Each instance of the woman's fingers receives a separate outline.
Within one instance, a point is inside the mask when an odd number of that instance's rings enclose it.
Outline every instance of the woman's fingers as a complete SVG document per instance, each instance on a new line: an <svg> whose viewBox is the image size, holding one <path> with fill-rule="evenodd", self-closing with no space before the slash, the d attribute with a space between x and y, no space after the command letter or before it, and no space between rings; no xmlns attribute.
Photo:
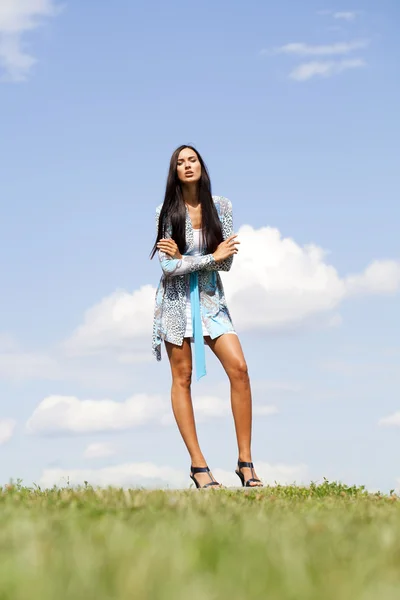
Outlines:
<svg viewBox="0 0 400 600"><path fill-rule="evenodd" d="M172 258L176 254L178 249L177 245L172 239L168 238L169 239L161 239L157 244L157 248L163 252L171 256Z"/></svg>
<svg viewBox="0 0 400 600"><path fill-rule="evenodd" d="M157 245L159 247L163 246L164 247L168 247L172 248L177 246L175 242L174 241L169 239L164 239L166 240L160 240Z"/></svg>

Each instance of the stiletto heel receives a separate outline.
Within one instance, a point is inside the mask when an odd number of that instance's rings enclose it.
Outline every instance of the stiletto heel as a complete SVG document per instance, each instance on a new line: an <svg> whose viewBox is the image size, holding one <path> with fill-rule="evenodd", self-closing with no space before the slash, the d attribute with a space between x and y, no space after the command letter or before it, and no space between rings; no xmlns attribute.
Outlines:
<svg viewBox="0 0 400 600"><path fill-rule="evenodd" d="M210 475L210 470L207 465L207 467L193 467L192 465L191 470L190 477L194 482L196 486L196 488L201 489L202 489L214 486L220 486L222 485L215 480L214 480L211 474ZM202 486L200 485L194 476L194 475L198 473L208 473L209 476L211 480L211 482L206 484Z"/></svg>
<svg viewBox="0 0 400 600"><path fill-rule="evenodd" d="M263 487L263 485L260 479L254 477L254 467L253 462L248 462L238 461L238 469L234 471L237 474L241 481L243 487ZM247 480L245 480L243 473L239 470L242 468L250 468L251 470L252 477ZM262 485L260 485L254 486L256 485L251 485L251 482L256 482L260 484Z"/></svg>

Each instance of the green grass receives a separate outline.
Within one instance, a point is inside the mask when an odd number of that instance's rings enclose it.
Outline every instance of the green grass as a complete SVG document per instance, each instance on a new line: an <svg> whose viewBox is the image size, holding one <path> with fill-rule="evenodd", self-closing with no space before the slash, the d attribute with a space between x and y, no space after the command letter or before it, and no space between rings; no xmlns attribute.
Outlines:
<svg viewBox="0 0 400 600"><path fill-rule="evenodd" d="M400 503L395 495L369 494L361 487L351 487L326 481L322 485L269 487L259 490L160 491L78 488L44 490L24 487L19 483L0 489L0 600L127 600L156 599L191 600L218 599L241 600L267 598L271 600L397 600L400 596Z"/></svg>

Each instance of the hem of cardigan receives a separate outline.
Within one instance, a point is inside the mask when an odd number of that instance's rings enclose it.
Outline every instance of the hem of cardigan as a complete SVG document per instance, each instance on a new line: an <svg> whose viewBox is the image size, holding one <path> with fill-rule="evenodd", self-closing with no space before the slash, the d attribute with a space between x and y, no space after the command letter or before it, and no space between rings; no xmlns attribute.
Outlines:
<svg viewBox="0 0 400 600"><path fill-rule="evenodd" d="M161 361L161 347L163 340L178 346L182 346L185 337L193 341L193 337L189 338L189 336L183 336L181 342L182 343L178 343L174 340L167 339L167 335L162 336L157 336L159 341L153 346L152 353L156 357L157 361ZM229 333L233 333L237 335L237 333L234 327L232 327L224 331L216 333L218 334L212 335L208 333L202 336L205 337L209 337L213 340L216 339L222 335Z"/></svg>

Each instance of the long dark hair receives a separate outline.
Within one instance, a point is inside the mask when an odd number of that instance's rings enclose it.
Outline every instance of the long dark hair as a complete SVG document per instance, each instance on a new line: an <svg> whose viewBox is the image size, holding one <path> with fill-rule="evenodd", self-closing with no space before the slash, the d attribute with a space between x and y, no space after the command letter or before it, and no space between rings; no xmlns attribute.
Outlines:
<svg viewBox="0 0 400 600"><path fill-rule="evenodd" d="M201 165L201 176L198 182L198 198L201 205L202 215L203 240L209 253L214 252L223 239L221 225L211 192L211 183L207 168L200 154L192 145L180 145L173 153L171 158L164 199L159 218L157 237L149 258L153 258L157 250L157 242L166 236L167 223L171 225L172 231L171 236L178 246L180 253L184 254L187 248L185 232L186 210L180 181L177 172L177 165L179 154L183 149L188 148L195 152Z"/></svg>

